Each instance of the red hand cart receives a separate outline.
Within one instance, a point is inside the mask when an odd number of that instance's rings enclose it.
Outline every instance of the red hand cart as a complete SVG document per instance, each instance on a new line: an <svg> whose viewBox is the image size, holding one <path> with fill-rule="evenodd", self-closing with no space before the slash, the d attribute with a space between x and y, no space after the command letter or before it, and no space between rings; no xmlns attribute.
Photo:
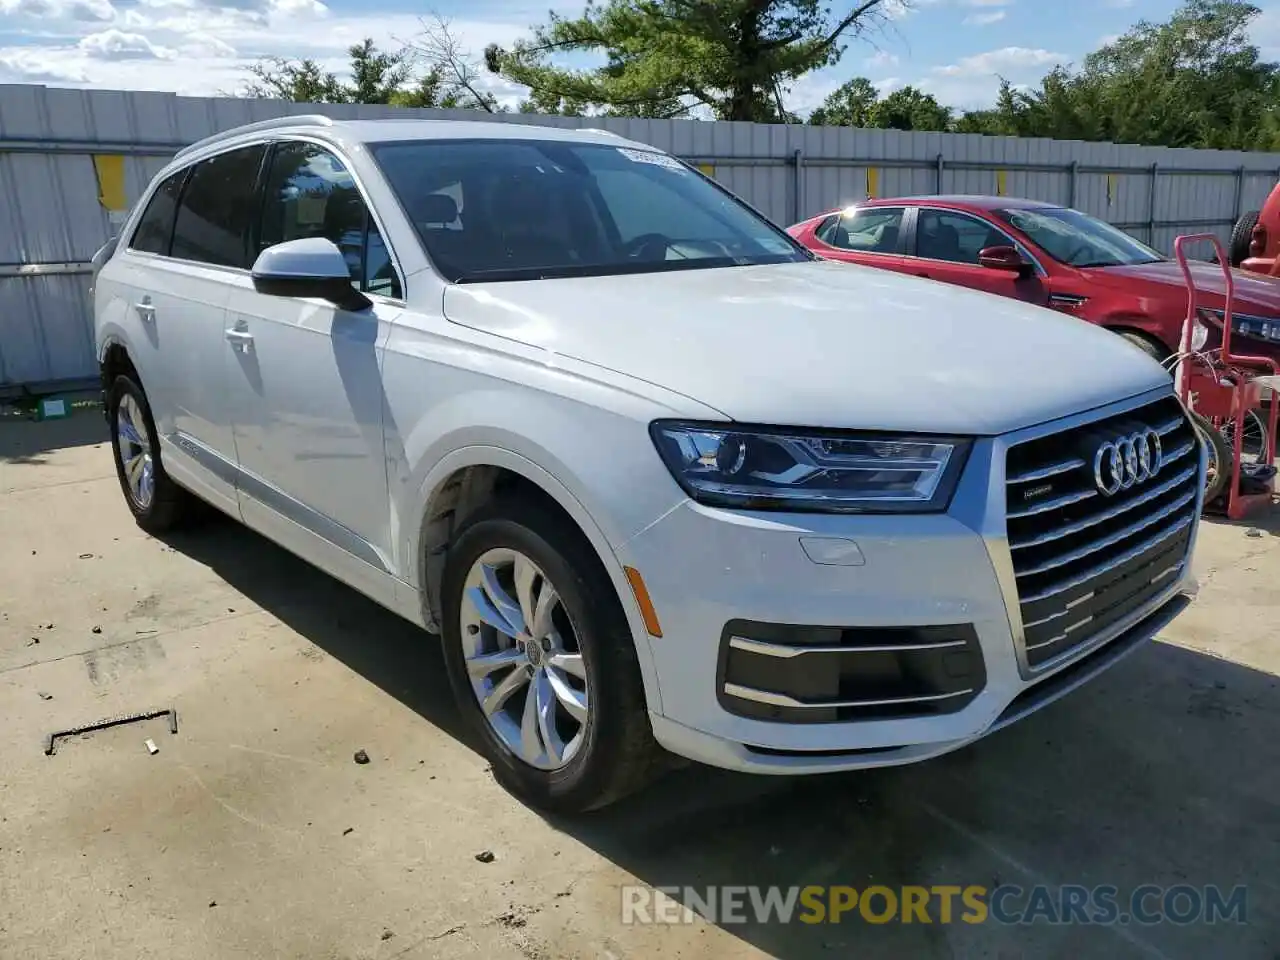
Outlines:
<svg viewBox="0 0 1280 960"><path fill-rule="evenodd" d="M1208 420L1216 430L1228 423L1234 423L1232 458L1226 495L1226 513L1230 519L1239 520L1261 505L1271 503L1274 490L1274 471L1277 412L1280 407L1274 396L1268 407L1267 432L1259 458L1266 477L1257 484L1258 489L1247 493L1242 490L1243 473L1242 450L1245 417L1249 411L1261 408L1264 388L1275 391L1280 382L1280 364L1270 358L1232 353L1234 289L1232 271L1220 241L1213 234L1179 235L1174 242L1174 253L1188 289L1188 303L1177 373L1177 391L1184 404ZM1217 360L1193 350L1193 335L1199 319L1198 289L1184 248L1195 242L1208 242L1213 246L1225 280L1221 343Z"/></svg>

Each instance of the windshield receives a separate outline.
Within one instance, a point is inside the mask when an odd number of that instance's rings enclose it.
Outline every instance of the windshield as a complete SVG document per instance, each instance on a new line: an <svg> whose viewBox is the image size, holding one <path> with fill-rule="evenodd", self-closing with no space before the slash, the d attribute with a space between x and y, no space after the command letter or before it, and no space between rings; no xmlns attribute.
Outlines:
<svg viewBox="0 0 1280 960"><path fill-rule="evenodd" d="M676 159L656 152L611 145L508 139L397 142L376 146L373 152L435 265L449 282L472 282L600 275L736 266L809 260L812 256L782 231Z"/></svg>
<svg viewBox="0 0 1280 960"><path fill-rule="evenodd" d="M1073 209L1065 208L1025 208L995 211L999 217L1022 232L1054 259L1071 266L1083 268L1129 265L1162 261L1165 257L1113 226Z"/></svg>

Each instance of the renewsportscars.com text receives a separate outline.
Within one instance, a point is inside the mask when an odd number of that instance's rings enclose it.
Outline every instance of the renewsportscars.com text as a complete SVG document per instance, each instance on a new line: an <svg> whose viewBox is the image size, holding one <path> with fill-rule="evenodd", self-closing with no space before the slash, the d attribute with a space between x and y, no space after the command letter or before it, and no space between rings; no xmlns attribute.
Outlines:
<svg viewBox="0 0 1280 960"><path fill-rule="evenodd" d="M621 887L621 919L624 924L690 924L700 917L716 924L798 922L808 924L851 922L921 924L1017 924L1086 925L1175 923L1180 924L1247 923L1247 889L1240 885L1227 891L1216 886L1141 885L1124 894L1113 885L1016 886L946 885L918 886L792 886L649 887L637 885Z"/></svg>

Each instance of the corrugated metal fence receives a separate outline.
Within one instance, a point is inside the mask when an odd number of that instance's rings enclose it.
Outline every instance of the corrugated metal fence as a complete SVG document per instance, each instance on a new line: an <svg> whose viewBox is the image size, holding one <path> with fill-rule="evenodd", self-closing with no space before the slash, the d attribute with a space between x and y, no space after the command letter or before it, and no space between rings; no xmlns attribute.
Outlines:
<svg viewBox="0 0 1280 960"><path fill-rule="evenodd" d="M602 127L668 151L697 164L779 223L787 224L825 209L873 196L943 193L981 193L1028 197L1070 205L1107 220L1168 252L1177 233L1212 231L1225 240L1241 212L1258 208L1280 176L1280 154L1190 150L964 135L681 120L540 117L515 114L496 119L574 127ZM0 85L0 394L67 389L96 375L87 295L88 262L156 172L178 148L206 135L244 123L292 113L320 112L339 118L419 115L430 118L473 119L478 115L461 111L413 111L377 106L295 104L277 101L182 97L164 93L52 89L29 85Z"/></svg>

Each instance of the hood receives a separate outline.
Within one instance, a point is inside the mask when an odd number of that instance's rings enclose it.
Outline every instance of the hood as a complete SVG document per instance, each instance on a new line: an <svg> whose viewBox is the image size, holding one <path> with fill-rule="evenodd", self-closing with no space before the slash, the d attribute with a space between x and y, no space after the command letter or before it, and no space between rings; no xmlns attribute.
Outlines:
<svg viewBox="0 0 1280 960"><path fill-rule="evenodd" d="M1134 279L1177 289L1176 293L1185 315L1185 281L1179 266L1175 261L1160 261L1152 263L1101 268L1086 271L1095 279L1112 281L1112 285L1130 285ZM1232 270L1236 312L1280 318L1280 281L1241 270ZM1222 309L1225 296L1225 278L1220 265L1193 261L1190 265L1194 282L1201 295L1197 298L1202 305Z"/></svg>
<svg viewBox="0 0 1280 960"><path fill-rule="evenodd" d="M1114 335L1081 320L1005 298L881 270L831 262L799 263L616 276L448 286L443 310L451 321L634 377L693 398L738 421L786 425L995 435L1170 385L1170 376L1145 354Z"/></svg>

